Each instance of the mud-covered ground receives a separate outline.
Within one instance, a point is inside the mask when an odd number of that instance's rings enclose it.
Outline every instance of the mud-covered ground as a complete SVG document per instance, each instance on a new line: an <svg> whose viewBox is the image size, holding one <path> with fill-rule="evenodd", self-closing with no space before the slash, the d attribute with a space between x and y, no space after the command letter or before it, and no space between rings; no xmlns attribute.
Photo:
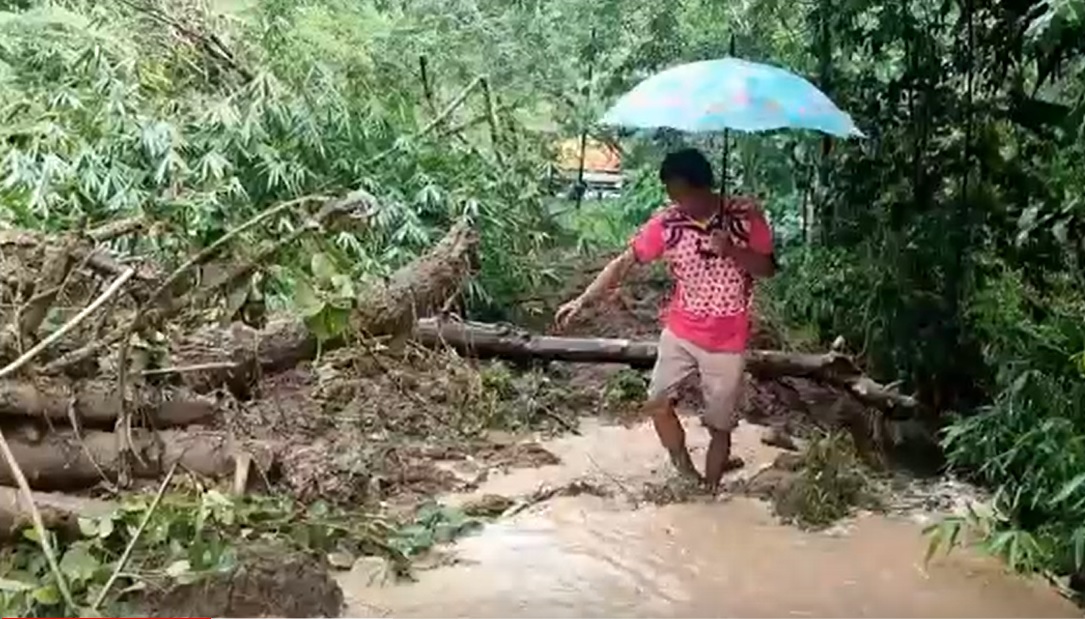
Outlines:
<svg viewBox="0 0 1085 619"><path fill-rule="evenodd" d="M647 382L647 373L616 365L580 365L557 363L530 367L466 360L450 351L433 351L409 345L393 349L370 341L331 351L314 361L263 379L257 399L237 403L226 424L234 435L276 444L276 464L265 473L263 492L286 493L306 503L319 500L345 507L382 513L393 519L406 517L432 496L475 492L494 472L559 464L560 458L539 444L545 439L576 432L583 417L630 425L640 420L639 407ZM804 379L786 377L769 381L747 379L742 408L745 420L762 428L765 439L776 443L801 442L824 431L843 429L851 434L862 458L877 465L879 442L877 416L835 390ZM658 334L657 315L667 292L667 278L659 271L641 270L610 298L585 312L569 331L570 335L652 339ZM562 280L519 305L517 322L544 331L557 305L586 286L603 262L565 271ZM467 507L471 516L490 517L515 512L518 504L525 505L564 495L614 492L579 481L566 487L541 489L533 496L497 497ZM795 467L785 463L728 490L771 499L794 477ZM668 503L692 500L699 491L668 480L634 489L638 501ZM188 608L197 600L220 600L211 615L259 610L245 601L189 591L180 593L166 607ZM317 595L306 608L281 604L264 607L264 614L323 614L338 602L332 597ZM259 594L277 577L257 564L238 581L257 592L252 597L273 603L278 597ZM758 322L753 346L765 348L787 348L778 333ZM683 391L680 405L686 414L695 414L702 401L693 382ZM289 564L307 573L323 570L323 565L298 559ZM324 592L323 575L289 578L299 583L315 578ZM233 579L224 585L228 591L243 591Z"/></svg>
<svg viewBox="0 0 1085 619"><path fill-rule="evenodd" d="M278 463L268 475L272 488L306 501L323 499L346 505L410 504L435 493L469 489L472 481L438 464L452 460L477 460L492 468L535 466L548 458L537 449L524 449L522 439L575 432L580 417L598 416L626 423L637 421L648 374L619 365L552 363L529 368L462 359L452 351L433 351L411 346L390 350L377 343L361 343L327 353L312 363L263 379L258 399L239 404L227 423L234 434L277 443ZM765 434L782 443L824 431L843 429L852 434L861 456L874 463L893 441L887 439L879 415L836 390L799 377L758 380L747 378L741 410L746 421L765 427ZM569 335L652 339L658 334L658 313L669 289L665 273L643 268L607 299L586 310L568 330ZM555 308L587 285L605 260L559 272L561 279L518 306L517 321L539 331L546 331ZM778 333L760 322L755 323L754 348L788 348ZM694 414L702 403L695 380L681 392L680 407Z"/></svg>
<svg viewBox="0 0 1085 619"><path fill-rule="evenodd" d="M436 464L457 459L475 459L497 468L539 465L547 456L523 447L520 438L574 432L581 416L601 416L627 422L635 421L647 381L646 373L615 365L553 363L530 368L515 368L501 362L476 362L460 358L452 351L433 351L412 347L392 351L375 344L360 344L330 352L314 362L263 380L259 399L241 404L231 422L234 431L249 437L281 442L280 461L271 484L307 502L319 498L346 504L410 503L439 492L469 489L470 481ZM772 429L772 435L809 435L811 428L838 429L854 404L834 390L803 379L785 378L771 381L748 380L742 409L746 420ZM658 333L657 314L667 291L665 275L644 269L610 298L585 312L569 331L571 335L651 339ZM523 319L542 331L556 306L588 283L597 270L593 266L569 273L557 289L541 291L540 298L522 304ZM691 412L701 405L695 382L683 391L681 406ZM758 327L755 346L780 346L776 334Z"/></svg>

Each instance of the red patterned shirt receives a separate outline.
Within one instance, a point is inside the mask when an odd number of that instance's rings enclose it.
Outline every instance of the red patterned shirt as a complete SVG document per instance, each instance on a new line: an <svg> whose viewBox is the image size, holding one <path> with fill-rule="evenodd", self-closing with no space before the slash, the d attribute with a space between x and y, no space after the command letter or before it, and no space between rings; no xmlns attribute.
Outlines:
<svg viewBox="0 0 1085 619"><path fill-rule="evenodd" d="M632 239L631 244L638 261L644 263L660 259L665 261L674 282L673 295L660 316L664 326L678 337L686 340L705 350L716 352L740 352L745 351L750 332L749 308L752 304L753 278L730 257L719 257L710 248L709 238L712 230L725 226L734 244L767 255L773 252L772 232L756 202L748 198L731 198L722 223L719 214L706 223L687 216L677 205L670 205L652 217Z"/></svg>

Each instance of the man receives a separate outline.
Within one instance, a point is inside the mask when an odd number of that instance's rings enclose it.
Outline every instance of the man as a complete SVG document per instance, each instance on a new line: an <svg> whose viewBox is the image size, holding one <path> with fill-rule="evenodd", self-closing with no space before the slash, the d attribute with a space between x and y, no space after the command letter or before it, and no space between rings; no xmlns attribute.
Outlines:
<svg viewBox="0 0 1085 619"><path fill-rule="evenodd" d="M744 368L744 354L749 336L753 277L771 277L775 271L772 232L758 206L751 199L735 198L724 201L715 193L711 165L698 150L686 149L666 155L658 174L672 203L652 217L633 238L628 249L609 263L580 296L557 309L556 321L561 329L586 305L619 284L634 264L664 260L674 281L673 296L661 316L663 326L647 404L657 433L679 473L704 482L715 493L725 472L742 467L744 462L731 454L731 435L738 422L736 409ZM711 436L703 478L697 473L685 444L685 433L674 409L673 390L692 373L699 372L706 408L704 420Z"/></svg>

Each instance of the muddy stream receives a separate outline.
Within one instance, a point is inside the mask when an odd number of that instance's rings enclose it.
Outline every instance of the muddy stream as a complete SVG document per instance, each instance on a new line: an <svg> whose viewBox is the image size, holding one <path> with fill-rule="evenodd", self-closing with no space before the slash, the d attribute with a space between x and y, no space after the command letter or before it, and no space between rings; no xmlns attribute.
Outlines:
<svg viewBox="0 0 1085 619"><path fill-rule="evenodd" d="M456 562L418 572L418 582L379 586L363 575L350 572L339 577L348 603L344 616L602 617L607 616L652 617L746 616L751 617L1081 617L1083 613L1040 581L1012 576L995 560L962 550L923 566L926 545L919 517L865 515L825 532L811 533L777 523L766 503L742 497L662 505L631 502L647 483L662 482L670 474L649 424L628 427L584 423L581 434L546 442L544 446L562 459L562 464L490 475L474 494L445 497L446 502L457 504L485 494L524 496L545 488L583 480L608 489L613 496L562 496L543 501L486 527L476 535L462 539L450 549ZM749 476L771 463L780 451L760 443L761 428L744 424L736 433L735 446L748 465L731 476ZM702 463L707 435L695 420L686 419L687 433L697 463Z"/></svg>

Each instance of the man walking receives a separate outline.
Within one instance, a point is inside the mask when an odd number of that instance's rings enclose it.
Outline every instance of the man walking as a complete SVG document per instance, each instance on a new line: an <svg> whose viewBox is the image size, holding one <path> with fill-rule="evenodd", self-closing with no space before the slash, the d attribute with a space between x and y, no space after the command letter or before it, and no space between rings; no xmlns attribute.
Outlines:
<svg viewBox="0 0 1085 619"><path fill-rule="evenodd" d="M772 232L756 202L747 198L729 198L726 202L715 192L711 165L697 149L685 149L666 155L658 174L672 203L652 217L635 235L626 251L610 262L580 296L557 309L556 322L562 329L586 305L619 284L634 264L664 260L674 282L673 296L661 315L662 329L647 403L656 431L673 464L683 474L705 482L714 493L724 473L743 466L743 461L731 454L731 435L738 421L736 408L744 370L744 354L749 336L753 277L769 277L775 273ZM674 409L673 390L692 373L699 373L706 407L704 419L711 436L703 478L697 473L685 444L685 433Z"/></svg>

